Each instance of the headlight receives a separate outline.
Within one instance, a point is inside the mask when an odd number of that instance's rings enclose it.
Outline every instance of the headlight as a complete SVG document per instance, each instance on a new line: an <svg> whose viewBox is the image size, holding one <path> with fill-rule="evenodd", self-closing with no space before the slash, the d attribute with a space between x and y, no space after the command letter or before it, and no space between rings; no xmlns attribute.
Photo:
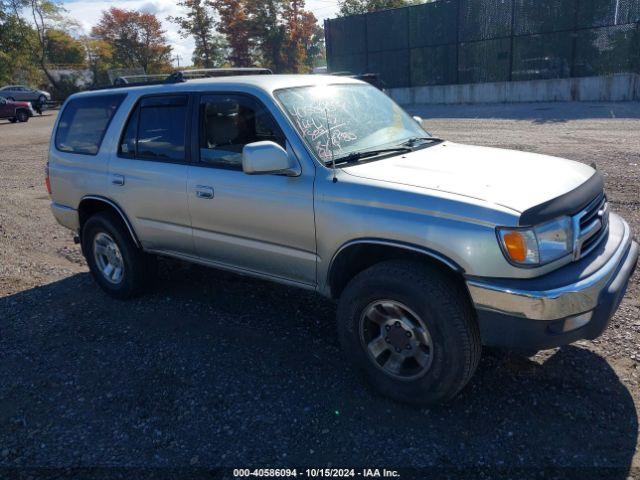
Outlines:
<svg viewBox="0 0 640 480"><path fill-rule="evenodd" d="M539 266L556 260L572 252L573 248L573 230L571 218L565 216L531 228L498 228L498 237L505 257L514 264L525 266Z"/></svg>

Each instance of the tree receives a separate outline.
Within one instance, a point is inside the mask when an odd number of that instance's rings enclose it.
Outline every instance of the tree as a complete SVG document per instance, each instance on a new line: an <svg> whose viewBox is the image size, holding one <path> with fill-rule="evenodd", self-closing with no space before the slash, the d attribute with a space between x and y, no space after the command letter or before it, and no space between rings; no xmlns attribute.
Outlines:
<svg viewBox="0 0 640 480"><path fill-rule="evenodd" d="M224 43L222 37L215 32L215 22L214 15L210 6L203 0L181 0L177 4L187 10L185 16L171 17L167 19L178 26L180 35L184 38L191 36L195 39L195 47L192 59L194 65L199 67L210 68L221 65L224 61Z"/></svg>
<svg viewBox="0 0 640 480"><path fill-rule="evenodd" d="M113 54L112 59L115 67L130 68L141 67L148 73L161 72L170 69L171 49L166 40L165 33L158 19L154 14L116 8L112 7L108 10L102 12L102 16L97 24L92 28L92 37L96 40L100 40L109 44L112 48Z"/></svg>
<svg viewBox="0 0 640 480"><path fill-rule="evenodd" d="M286 35L285 36L283 56L284 56L284 70L290 72L299 72L309 70L307 60L307 48L312 42L312 38L316 30L317 24L317 20L313 13L308 11L304 10L304 0L288 0L284 3L283 14Z"/></svg>
<svg viewBox="0 0 640 480"><path fill-rule="evenodd" d="M80 65L84 65L86 61L85 49L81 41L77 40L67 33L61 30L55 29L50 29L45 33L46 51L46 58L48 63L55 64Z"/></svg>
<svg viewBox="0 0 640 480"><path fill-rule="evenodd" d="M253 40L251 36L249 19L246 0L209 0L210 4L217 12L219 16L219 20L217 24L218 31L224 35L229 47L228 61L233 65L237 67L248 67L253 65L251 52L253 45Z"/></svg>
<svg viewBox="0 0 640 480"><path fill-rule="evenodd" d="M418 2L415 0L342 0L338 2L339 6L339 16L346 16L359 14L400 7L411 5Z"/></svg>
<svg viewBox="0 0 640 480"><path fill-rule="evenodd" d="M254 54L258 63L262 66L270 68L275 71L281 71L283 68L283 60L282 56L285 37L285 28L281 21L283 6L283 0L246 0L247 10L252 13L248 19L248 26L249 34L252 39L254 50Z"/></svg>
<svg viewBox="0 0 640 480"><path fill-rule="evenodd" d="M304 0L208 0L217 13L219 18L216 27L225 37L230 49L228 60L233 66L244 67L257 64L271 68L275 71L296 72L309 70L313 60L309 60L308 55L316 55L320 50L319 46L321 41L317 36L319 28L314 14L304 9Z"/></svg>
<svg viewBox="0 0 640 480"><path fill-rule="evenodd" d="M306 34L302 37L303 46L305 53L305 64L307 70L311 70L320 63L324 64L325 54L325 44L324 29L319 25L315 16L310 12L305 12L303 15L303 29Z"/></svg>
<svg viewBox="0 0 640 480"><path fill-rule="evenodd" d="M0 84L13 83L19 78L26 83L38 83L41 72L34 62L34 57L31 45L35 45L35 31L20 17L16 13L13 6L0 0Z"/></svg>
<svg viewBox="0 0 640 480"><path fill-rule="evenodd" d="M35 50L39 64L51 85L57 90L61 88L60 84L50 72L47 65L48 61L48 45L47 36L50 30L57 26L61 26L67 21L63 15L64 9L60 4L53 1L45 0L27 0L35 27L37 43L36 42Z"/></svg>
<svg viewBox="0 0 640 480"><path fill-rule="evenodd" d="M82 36L80 39L84 47L86 55L88 67L91 71L93 75L93 85L103 85L109 83L108 70L114 66L114 49L111 44L103 40L95 39L89 36Z"/></svg>

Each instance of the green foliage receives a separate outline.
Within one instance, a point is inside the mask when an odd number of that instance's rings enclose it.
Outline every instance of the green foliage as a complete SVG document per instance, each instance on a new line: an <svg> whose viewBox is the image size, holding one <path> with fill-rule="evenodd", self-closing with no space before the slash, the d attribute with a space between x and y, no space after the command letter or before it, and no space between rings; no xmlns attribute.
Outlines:
<svg viewBox="0 0 640 480"><path fill-rule="evenodd" d="M190 36L194 38L195 46L192 59L194 66L204 68L210 68L220 66L225 63L225 57L226 43L224 37L215 32L215 22L213 12L210 6L203 0L182 0L177 3L186 10L185 16L171 17L167 19L178 26L180 35L185 38Z"/></svg>
<svg viewBox="0 0 640 480"><path fill-rule="evenodd" d="M102 12L102 16L97 24L92 28L92 38L103 42L110 48L110 62L113 67L134 68L142 68L148 73L162 73L171 69L171 54L172 48L167 43L165 33L157 17L150 13L143 13L133 10L125 10L112 7L110 9Z"/></svg>
<svg viewBox="0 0 640 480"><path fill-rule="evenodd" d="M304 0L207 0L219 18L215 25L218 31L224 35L228 45L227 61L232 65L239 66L259 65L271 68L276 72L307 72L322 54L324 41L315 16L305 8Z"/></svg>
<svg viewBox="0 0 640 480"><path fill-rule="evenodd" d="M35 31L23 20L15 15L13 10L6 3L0 2L0 84L13 83L37 80L39 77L32 50L29 46L35 38Z"/></svg>
<svg viewBox="0 0 640 480"><path fill-rule="evenodd" d="M61 30L51 29L46 32L46 56L48 63L59 65L60 64L82 66L85 64L85 50L81 42L75 39L65 32Z"/></svg>

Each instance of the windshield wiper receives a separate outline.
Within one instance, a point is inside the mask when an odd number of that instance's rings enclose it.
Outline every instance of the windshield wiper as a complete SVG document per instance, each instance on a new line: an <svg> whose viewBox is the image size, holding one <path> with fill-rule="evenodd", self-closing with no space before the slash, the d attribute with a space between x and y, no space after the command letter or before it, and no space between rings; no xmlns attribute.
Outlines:
<svg viewBox="0 0 640 480"><path fill-rule="evenodd" d="M356 152L351 153L345 156L341 157L335 159L335 163L348 163L361 160L367 158L373 157L387 153L408 153L413 150L407 146L404 147L399 147L380 149L371 150ZM330 166L333 161L329 161L325 163Z"/></svg>
<svg viewBox="0 0 640 480"><path fill-rule="evenodd" d="M442 142L445 140L435 137L430 136L427 136L423 137L413 137L401 143L401 145L405 145L411 147L412 147L419 143L428 141L435 142Z"/></svg>

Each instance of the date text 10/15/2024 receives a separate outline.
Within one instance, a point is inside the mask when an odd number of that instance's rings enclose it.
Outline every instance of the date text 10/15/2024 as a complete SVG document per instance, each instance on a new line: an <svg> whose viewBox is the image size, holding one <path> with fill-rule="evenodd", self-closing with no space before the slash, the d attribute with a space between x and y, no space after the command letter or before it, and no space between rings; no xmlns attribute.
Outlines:
<svg viewBox="0 0 640 480"><path fill-rule="evenodd" d="M348 468L344 469L338 468L307 468L303 469L289 468L281 468L277 469L271 468L260 468L256 469L233 469L233 478L258 477L264 477L281 478L290 477L294 478L298 477L317 478L355 478L359 477L366 478L399 478L400 474L395 470L373 468L353 469Z"/></svg>

